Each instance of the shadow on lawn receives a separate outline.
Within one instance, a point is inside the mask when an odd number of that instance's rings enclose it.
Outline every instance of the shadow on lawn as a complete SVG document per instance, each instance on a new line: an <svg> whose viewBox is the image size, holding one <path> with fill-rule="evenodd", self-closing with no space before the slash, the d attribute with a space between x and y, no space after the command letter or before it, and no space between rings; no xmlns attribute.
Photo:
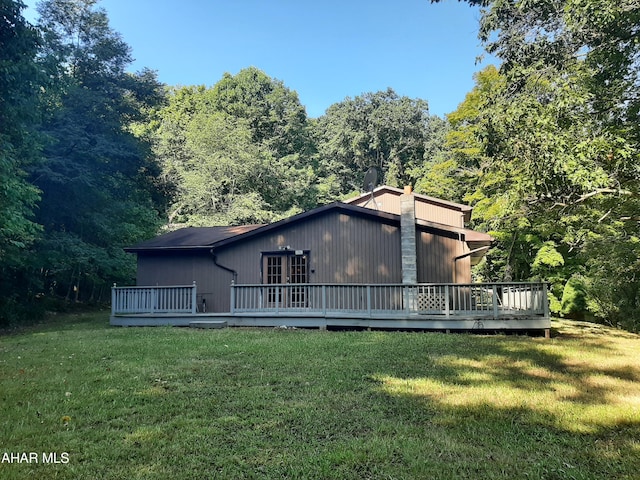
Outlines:
<svg viewBox="0 0 640 480"><path fill-rule="evenodd" d="M413 366L396 364L392 369L382 367L372 375L375 391L391 402L390 415L396 415L399 422L422 422L427 441L443 443L436 448L448 449L452 456L463 456L471 452L482 462L501 462L526 470L513 472L513 476L543 478L632 478L640 467L640 450L637 440L640 436L640 365L629 362L627 340L637 341L638 335L621 334L622 343L614 342L608 331L590 328L585 336L580 336L578 330L560 334L553 342L513 337L487 337L485 342L469 342L469 349L444 339L443 344L431 351L413 354Z"/></svg>
<svg viewBox="0 0 640 480"><path fill-rule="evenodd" d="M32 334L40 334L50 332L79 331L79 330L90 331L94 330L98 331L110 328L108 313L102 310L91 311L76 313L65 313L59 314L55 312L51 312L43 318L31 323L16 325L9 327L0 328L0 337L5 336Z"/></svg>
<svg viewBox="0 0 640 480"><path fill-rule="evenodd" d="M443 474L441 478L499 478L580 479L635 478L640 467L637 442L640 435L640 420L627 421L612 425L597 427L588 432L570 431L558 425L556 416L550 413L522 407L502 408L485 404L471 406L458 406L444 405L436 401L409 395L397 397L393 414L399 423L412 424L417 431L416 435L429 446L425 450L434 454L426 453L422 461L440 463L442 459L446 460L447 466L440 465L438 469L449 468L450 464L457 465L454 475ZM414 412L418 408L424 413L421 421L419 416Z"/></svg>
<svg viewBox="0 0 640 480"><path fill-rule="evenodd" d="M473 385L487 380L523 390L554 390L554 383L570 384L575 390L574 401L585 400L589 403L607 403L611 394L623 394L628 393L609 385L618 381L640 382L640 367L635 358L625 358L640 345L640 335L583 322L563 322L557 332L556 336L552 341L527 337L509 336L486 337L481 341L470 341L467 346L455 336L448 337L440 348L427 352L426 358L414 358L412 371L398 372L401 376L414 377L436 375L440 381L452 382L458 385ZM592 380L599 376L605 379L601 384Z"/></svg>

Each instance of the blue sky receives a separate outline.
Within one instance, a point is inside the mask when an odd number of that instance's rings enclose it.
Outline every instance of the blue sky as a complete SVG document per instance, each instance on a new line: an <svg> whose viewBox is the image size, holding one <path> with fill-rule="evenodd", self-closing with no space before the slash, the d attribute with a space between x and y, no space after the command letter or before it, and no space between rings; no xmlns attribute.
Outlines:
<svg viewBox="0 0 640 480"><path fill-rule="evenodd" d="M130 46L135 60L130 69L134 71L147 67L157 71L159 80L169 85L213 85L227 72L234 74L246 67L255 66L297 92L310 117L320 116L332 104L365 93L393 88L398 94L427 100L432 114L441 115L454 111L474 85L473 74L495 59L486 59L478 65L475 59L484 53L477 38L479 10L459 1L445 0L439 4L432 4L427 0L326 0L321 2L300 0L121 0L101 0L98 5L106 10L112 26ZM24 16L33 21L34 13L28 10ZM32 7L38 0L26 0Z"/></svg>

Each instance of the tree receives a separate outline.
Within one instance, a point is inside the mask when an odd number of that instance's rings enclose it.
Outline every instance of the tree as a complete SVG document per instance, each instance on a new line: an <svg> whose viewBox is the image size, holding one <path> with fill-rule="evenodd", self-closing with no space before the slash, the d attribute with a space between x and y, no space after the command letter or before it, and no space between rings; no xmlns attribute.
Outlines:
<svg viewBox="0 0 640 480"><path fill-rule="evenodd" d="M429 156L422 167L416 189L426 194L458 202L477 202L476 193L482 170L489 160L484 151L481 131L480 114L490 104L492 97L499 93L504 83L504 79L493 64L474 75L476 85L454 112L446 115L447 123L440 127L438 131L442 138L438 141L438 150Z"/></svg>
<svg viewBox="0 0 640 480"><path fill-rule="evenodd" d="M275 215L268 202L270 183L277 184L276 169L270 154L253 143L250 127L245 120L231 117L222 113L207 114L201 113L195 116L187 127L187 147L192 154L190 160L182 165L180 172L181 181L179 187L180 215L187 218L189 225L233 225L253 223L265 223L273 220Z"/></svg>
<svg viewBox="0 0 640 480"><path fill-rule="evenodd" d="M0 175L0 256L0 264L5 265L19 262L23 251L35 238L39 230L38 226L33 220L33 210L39 198L39 191L28 181L25 169L38 162L39 146L34 136L34 128L37 121L38 103L41 77L35 59L40 40L38 33L20 14L24 6L21 2L12 0L0 0L0 93Z"/></svg>
<svg viewBox="0 0 640 480"><path fill-rule="evenodd" d="M311 148L305 108L301 105L296 92L290 90L281 81L271 78L262 71L254 67L249 67L234 75L227 73L214 86L209 93L209 100L214 110L225 113L231 117L247 120L252 136L252 141L270 150L277 159L292 155L308 156Z"/></svg>
<svg viewBox="0 0 640 480"><path fill-rule="evenodd" d="M35 288L31 277L23 274L30 262L32 244L40 233L40 228L34 218L34 211L41 195L38 189L29 181L27 171L38 163L40 146L36 130L38 120L40 89L43 80L36 61L36 56L40 43L40 37L36 29L26 22L21 13L24 6L20 1L0 0L0 292L0 325L19 319L24 308L34 297L31 291Z"/></svg>
<svg viewBox="0 0 640 480"><path fill-rule="evenodd" d="M134 262L122 251L122 247L155 234L159 224L153 192L159 171L150 155L150 149L144 140L134 135L132 125L142 121L146 111L162 100L161 88L152 72L147 71L134 75L126 73L125 69L131 60L128 47L118 34L110 29L105 11L94 7L94 0L49 0L39 4L40 25L44 33L45 45L42 54L42 63L47 66L53 81L47 93L49 108L43 121L42 131L47 137L43 152L45 157L43 164L32 170L32 180L43 191L37 219L44 226L45 234L39 245L41 268L48 283L55 292L70 298L91 300L102 297L108 286L115 281L130 281L134 270Z"/></svg>
<svg viewBox="0 0 640 480"><path fill-rule="evenodd" d="M235 77L227 74L211 88L199 87L185 87L172 90L168 105L157 113L155 151L162 163L165 180L172 185L172 199L168 215L169 225L232 225L273 221L315 206L316 196L313 186L314 173L310 160L311 143L305 112L295 93L257 69L252 68L240 71Z"/></svg>
<svg viewBox="0 0 640 480"><path fill-rule="evenodd" d="M360 191L364 174L370 166L374 166L382 173L384 183L391 186L401 186L413 181L411 174L422 163L425 153L425 145L431 119L429 115L427 101L398 96L391 88L383 92L367 93L330 106L325 115L319 118L315 127L318 144L319 158L318 174L321 179L330 179L334 184L333 197L356 191Z"/></svg>
<svg viewBox="0 0 640 480"><path fill-rule="evenodd" d="M606 0L551 0L543 2L511 1L489 2L482 16L480 34L489 51L502 59L501 73L505 85L484 103L474 120L478 128L475 133L481 152L488 160L483 166L476 196L476 211L487 224L502 233L505 244L528 246L529 253L525 268L517 269L518 278L541 274L556 282L556 294L572 278L582 278L591 311L613 323L623 323L629 328L639 328L640 320L637 314L639 266L628 254L635 253L639 230L637 211L639 207L638 125L640 70L637 36L640 17L640 5L632 1L613 2ZM513 257L508 260L504 272L516 270ZM548 260L556 257L553 250L562 256L562 262Z"/></svg>

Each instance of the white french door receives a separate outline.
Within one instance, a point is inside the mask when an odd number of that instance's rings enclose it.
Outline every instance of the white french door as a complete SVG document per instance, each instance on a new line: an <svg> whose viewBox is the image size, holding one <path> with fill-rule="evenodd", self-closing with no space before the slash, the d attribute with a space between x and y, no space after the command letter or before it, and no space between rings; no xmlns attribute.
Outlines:
<svg viewBox="0 0 640 480"><path fill-rule="evenodd" d="M309 279L308 258L308 254L263 254L263 283L270 285L283 285L294 284L290 286L278 287L268 287L266 290L266 299L267 305L271 307L278 306L284 307L299 308L307 306L307 288L301 285L308 283Z"/></svg>

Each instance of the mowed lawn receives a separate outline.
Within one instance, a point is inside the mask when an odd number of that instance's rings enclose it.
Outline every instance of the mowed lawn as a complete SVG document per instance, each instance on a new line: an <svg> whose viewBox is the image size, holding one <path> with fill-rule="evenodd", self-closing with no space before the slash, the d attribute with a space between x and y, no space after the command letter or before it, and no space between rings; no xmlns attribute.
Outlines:
<svg viewBox="0 0 640 480"><path fill-rule="evenodd" d="M67 316L0 338L0 478L5 479L209 479L274 478L333 479L640 479L640 336L585 323L555 322L552 340L522 336L365 331L337 332L312 330L254 329L197 330L185 328L118 328L108 326L107 313ZM31 462L14 460L21 454L34 455Z"/></svg>

